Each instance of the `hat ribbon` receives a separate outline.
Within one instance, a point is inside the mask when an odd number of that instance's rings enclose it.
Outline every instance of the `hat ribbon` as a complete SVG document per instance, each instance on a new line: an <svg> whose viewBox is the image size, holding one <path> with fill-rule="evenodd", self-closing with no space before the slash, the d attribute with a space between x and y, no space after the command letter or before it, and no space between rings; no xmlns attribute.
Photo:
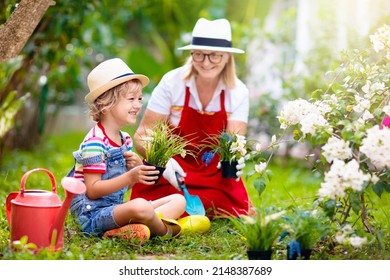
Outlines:
<svg viewBox="0 0 390 280"><path fill-rule="evenodd" d="M121 75L114 78L111 80L115 80L126 76L134 75L134 73L128 73Z"/></svg>
<svg viewBox="0 0 390 280"><path fill-rule="evenodd" d="M192 42L193 45L203 45L207 46L224 47L232 47L232 42L224 39L205 38L203 37L193 37Z"/></svg>

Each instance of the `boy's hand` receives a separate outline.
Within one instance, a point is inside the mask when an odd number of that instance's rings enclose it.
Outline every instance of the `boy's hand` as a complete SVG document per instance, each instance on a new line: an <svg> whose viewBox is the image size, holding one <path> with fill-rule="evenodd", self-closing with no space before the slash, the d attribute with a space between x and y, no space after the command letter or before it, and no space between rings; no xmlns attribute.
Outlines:
<svg viewBox="0 0 390 280"><path fill-rule="evenodd" d="M155 184L154 181L158 179L158 176L159 172L154 166L150 166L144 165L140 165L133 168L129 171L126 173L129 175L131 184L139 183L147 185L151 185Z"/></svg>
<svg viewBox="0 0 390 280"><path fill-rule="evenodd" d="M126 166L128 170L129 170L137 166L142 165L142 161L141 159L136 153L132 152L124 152L124 156L126 161Z"/></svg>

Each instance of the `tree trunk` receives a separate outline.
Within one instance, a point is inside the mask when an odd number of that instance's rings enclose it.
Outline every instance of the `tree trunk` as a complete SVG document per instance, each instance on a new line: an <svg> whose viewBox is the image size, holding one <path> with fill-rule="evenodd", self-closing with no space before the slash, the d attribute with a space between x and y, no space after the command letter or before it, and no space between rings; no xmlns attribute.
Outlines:
<svg viewBox="0 0 390 280"><path fill-rule="evenodd" d="M55 4L52 0L22 0L4 25L0 30L0 62L8 60L17 56L21 51L25 45L38 24L49 7Z"/></svg>

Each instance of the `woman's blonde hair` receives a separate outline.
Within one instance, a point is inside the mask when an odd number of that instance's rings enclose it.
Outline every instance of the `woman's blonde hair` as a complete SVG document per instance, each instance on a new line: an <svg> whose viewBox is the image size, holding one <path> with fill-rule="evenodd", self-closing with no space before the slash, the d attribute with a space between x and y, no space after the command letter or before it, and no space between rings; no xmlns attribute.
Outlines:
<svg viewBox="0 0 390 280"><path fill-rule="evenodd" d="M128 93L136 93L143 90L142 83L136 79L128 81L112 88L108 90L103 94L96 99L93 103L89 105L89 114L93 120L97 122L101 120L101 117L104 112L111 110L115 106L118 101L120 96L124 96Z"/></svg>
<svg viewBox="0 0 390 280"><path fill-rule="evenodd" d="M235 87L236 86L235 81L236 83L236 70L235 63L233 55L229 54L229 59L224 68L222 71L221 75L224 83L227 87L231 89ZM197 75L198 73L193 65L193 61L191 55L187 60L185 64L189 66L188 69L189 69L188 73L184 76L184 80L189 80L192 75Z"/></svg>

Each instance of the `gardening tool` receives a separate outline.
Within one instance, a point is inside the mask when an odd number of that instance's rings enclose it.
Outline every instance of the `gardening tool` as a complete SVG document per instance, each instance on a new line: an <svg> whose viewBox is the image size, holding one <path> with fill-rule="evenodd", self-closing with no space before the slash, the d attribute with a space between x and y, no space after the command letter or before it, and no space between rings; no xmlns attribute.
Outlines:
<svg viewBox="0 0 390 280"><path fill-rule="evenodd" d="M55 250L61 249L63 245L63 240L64 224L67 213L74 195L84 193L86 190L85 184L80 180L70 177L65 177L60 181L66 192L66 197L63 204L56 192L56 182L52 172L42 168L37 168L29 171L24 174L21 180L20 187L20 192L11 192L6 199L6 213L11 232L11 243L18 241L24 236L27 236L27 241L34 244L39 248L43 248L48 247ZM25 190L26 181L29 175L38 171L47 173L51 181L52 188L51 192L44 190Z"/></svg>
<svg viewBox="0 0 390 280"><path fill-rule="evenodd" d="M183 190L185 199L186 199L186 212L190 215L205 215L205 210L202 202L199 197L194 195L190 195L185 184L184 179L178 172L175 172L176 177L179 185L182 190Z"/></svg>

